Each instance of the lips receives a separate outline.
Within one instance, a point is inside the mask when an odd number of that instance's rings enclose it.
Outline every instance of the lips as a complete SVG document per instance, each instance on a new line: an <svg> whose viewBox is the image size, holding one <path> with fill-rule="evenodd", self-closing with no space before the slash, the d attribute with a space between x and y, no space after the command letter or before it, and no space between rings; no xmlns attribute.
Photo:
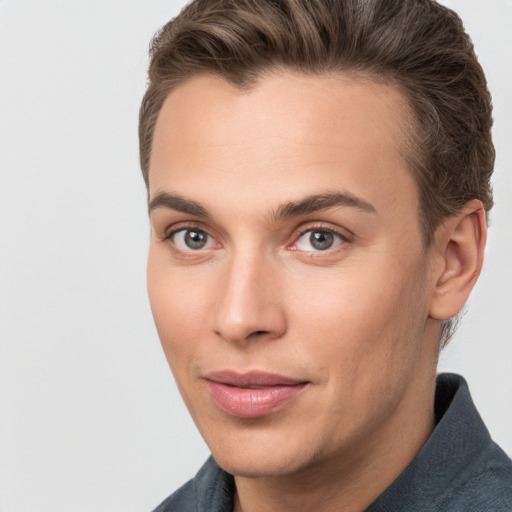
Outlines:
<svg viewBox="0 0 512 512"><path fill-rule="evenodd" d="M209 373L206 377L208 391L214 402L221 410L230 415L243 418L254 418L267 415L282 407L289 402L307 386L309 382L275 374L255 372L241 374L229 371Z"/></svg>

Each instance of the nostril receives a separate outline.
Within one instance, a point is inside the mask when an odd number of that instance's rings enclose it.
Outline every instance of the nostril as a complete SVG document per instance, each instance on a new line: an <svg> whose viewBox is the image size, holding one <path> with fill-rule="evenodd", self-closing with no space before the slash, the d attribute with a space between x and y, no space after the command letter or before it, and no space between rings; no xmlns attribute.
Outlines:
<svg viewBox="0 0 512 512"><path fill-rule="evenodd" d="M267 332L269 331L259 330L254 332L249 336L254 336L263 335L269 333Z"/></svg>

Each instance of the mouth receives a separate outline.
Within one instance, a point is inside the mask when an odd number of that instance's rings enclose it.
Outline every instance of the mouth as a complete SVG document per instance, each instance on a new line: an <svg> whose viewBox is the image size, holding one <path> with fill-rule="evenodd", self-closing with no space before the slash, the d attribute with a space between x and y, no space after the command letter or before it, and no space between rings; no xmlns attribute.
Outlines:
<svg viewBox="0 0 512 512"><path fill-rule="evenodd" d="M230 371L213 372L206 375L207 389L214 402L221 410L230 415L242 418L255 418L267 415L283 407L306 388L309 382L280 375L260 372L252 372L241 374Z"/></svg>

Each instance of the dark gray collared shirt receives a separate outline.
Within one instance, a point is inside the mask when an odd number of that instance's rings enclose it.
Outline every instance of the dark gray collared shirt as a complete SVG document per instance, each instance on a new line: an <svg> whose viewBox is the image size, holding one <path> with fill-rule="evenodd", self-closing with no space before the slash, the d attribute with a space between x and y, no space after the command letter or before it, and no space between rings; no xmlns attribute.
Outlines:
<svg viewBox="0 0 512 512"><path fill-rule="evenodd" d="M458 375L443 374L438 377L435 404L437 425L433 433L418 455L403 473L366 511L370 512L512 512L512 462L507 456L493 441L473 403L465 380ZM195 477L164 501L154 512L233 512L234 477L222 470L211 456Z"/></svg>

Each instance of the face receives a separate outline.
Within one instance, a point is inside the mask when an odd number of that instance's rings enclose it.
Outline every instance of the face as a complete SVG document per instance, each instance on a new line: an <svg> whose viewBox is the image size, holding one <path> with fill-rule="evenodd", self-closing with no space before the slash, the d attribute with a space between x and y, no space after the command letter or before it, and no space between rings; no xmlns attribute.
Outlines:
<svg viewBox="0 0 512 512"><path fill-rule="evenodd" d="M424 405L425 383L435 372L435 357L428 319L430 281L428 255L422 242L418 218L418 191L401 153L401 133L406 132L407 105L400 93L388 86L339 77L309 77L285 73L264 78L250 91L241 92L218 77L195 76L171 92L162 109L156 126L150 170L150 202L152 233L148 266L148 288L152 310L165 354L185 402L200 431L220 465L238 476L288 475L342 457L353 458L402 435Z"/></svg>

